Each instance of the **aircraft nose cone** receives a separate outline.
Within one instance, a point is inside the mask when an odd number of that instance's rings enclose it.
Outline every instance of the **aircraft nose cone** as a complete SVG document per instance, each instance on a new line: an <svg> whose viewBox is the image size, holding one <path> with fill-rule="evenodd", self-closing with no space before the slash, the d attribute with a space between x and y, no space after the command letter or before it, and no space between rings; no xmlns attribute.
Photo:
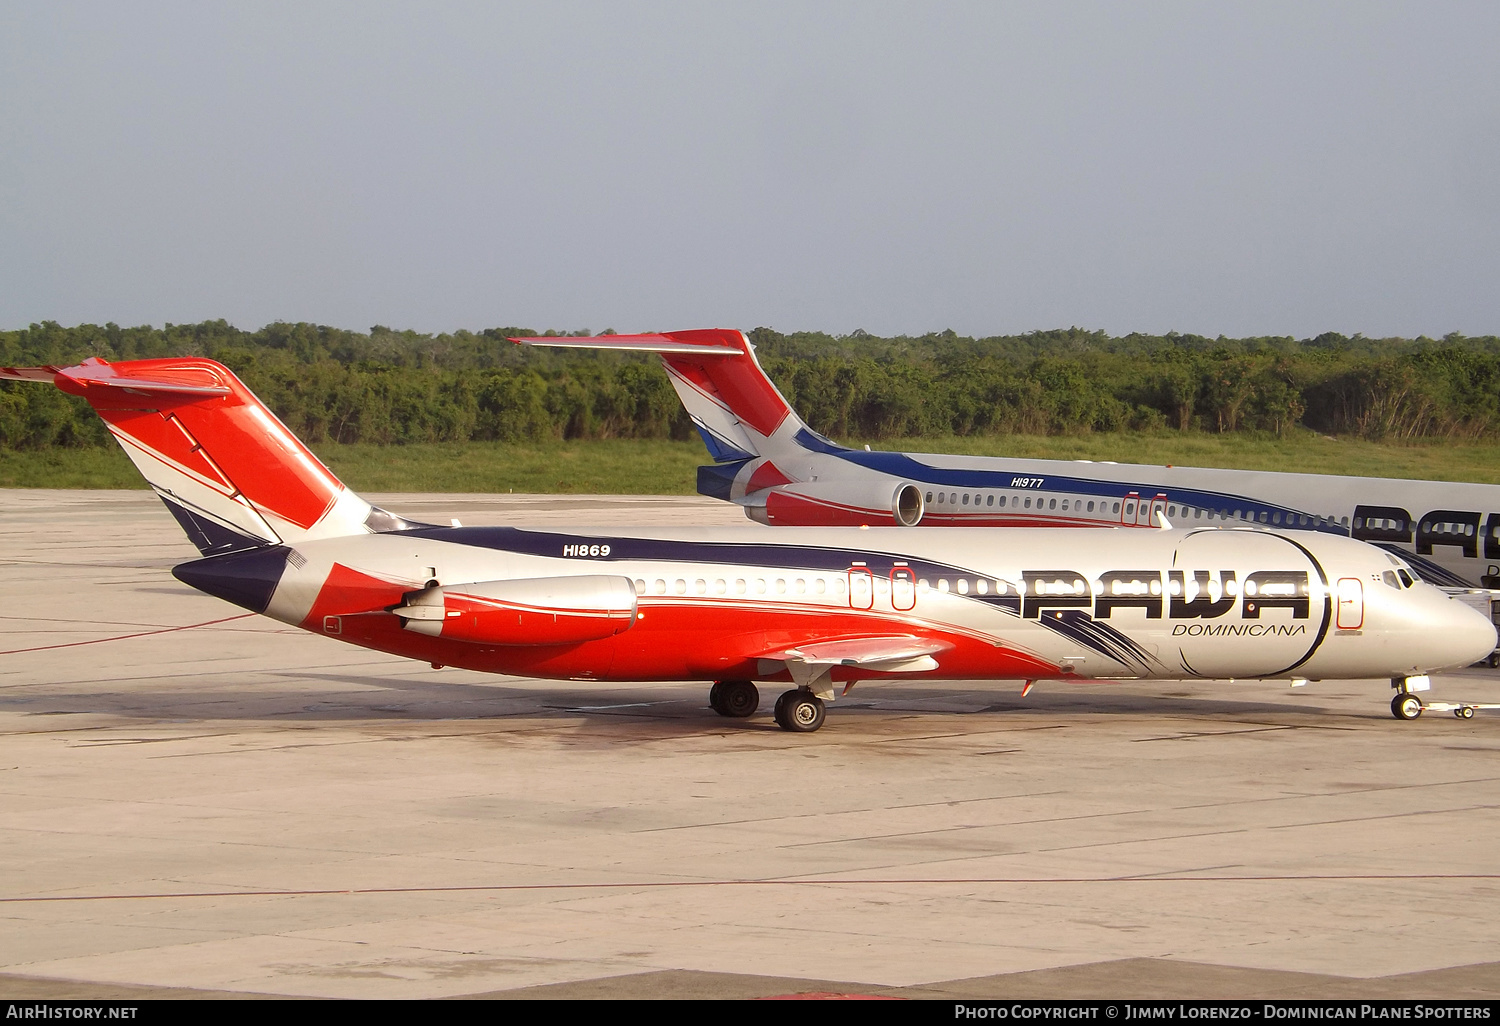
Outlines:
<svg viewBox="0 0 1500 1026"><path fill-rule="evenodd" d="M1464 667L1483 660L1496 649L1497 631L1490 618L1464 603L1434 590L1423 614L1417 618L1431 669Z"/></svg>
<svg viewBox="0 0 1500 1026"><path fill-rule="evenodd" d="M1497 645L1497 630L1490 617L1456 600L1451 600L1465 615L1455 618L1453 648L1455 655L1461 657L1455 665L1466 666L1483 660L1493 653Z"/></svg>
<svg viewBox="0 0 1500 1026"><path fill-rule="evenodd" d="M285 569L290 549L284 546L270 546L251 550L201 559L178 565L171 571L177 579L199 590L257 613L264 613Z"/></svg>

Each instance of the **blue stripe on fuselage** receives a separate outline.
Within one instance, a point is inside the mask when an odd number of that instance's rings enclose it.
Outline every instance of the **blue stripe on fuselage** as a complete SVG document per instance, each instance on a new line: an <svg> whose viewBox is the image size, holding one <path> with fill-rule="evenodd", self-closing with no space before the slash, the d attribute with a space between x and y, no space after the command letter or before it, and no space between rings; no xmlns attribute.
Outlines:
<svg viewBox="0 0 1500 1026"><path fill-rule="evenodd" d="M715 563L843 573L856 562L864 562L870 571L886 578L898 563L918 574L982 577L993 579L994 575L899 554L803 545L708 542L569 534L502 527L434 527L402 532L403 536L417 537L527 555L575 559L582 563L608 563L620 561L641 560L693 563ZM609 556L563 557L564 545L596 546L605 544L610 546Z"/></svg>
<svg viewBox="0 0 1500 1026"><path fill-rule="evenodd" d="M940 468L922 462L905 453L845 449L819 439L804 430L795 437L806 448L882 474L940 487L1016 491L1028 495L1082 495L1124 501L1132 491L1140 501L1150 502L1157 493L1164 493L1173 504L1231 513L1230 522L1259 523L1259 514L1303 515L1316 522L1318 515L1303 509L1281 506L1239 495L1162 484L1118 482L1045 473L1040 475L1034 470L985 470ZM1349 529L1336 524L1312 523L1305 526L1279 525L1288 529L1311 530L1348 536ZM1011 483L1018 477L1034 478L1042 476L1045 486L1020 488ZM1236 509L1250 515L1242 521L1231 516ZM1114 521L1100 520L1101 526Z"/></svg>

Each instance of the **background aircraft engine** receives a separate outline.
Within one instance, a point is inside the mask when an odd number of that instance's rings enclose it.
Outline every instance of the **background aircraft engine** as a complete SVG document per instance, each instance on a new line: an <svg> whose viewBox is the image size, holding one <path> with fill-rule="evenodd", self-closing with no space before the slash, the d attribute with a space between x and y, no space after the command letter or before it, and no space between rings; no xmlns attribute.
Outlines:
<svg viewBox="0 0 1500 1026"><path fill-rule="evenodd" d="M431 587L406 594L404 604L391 610L408 630L451 640L512 646L564 645L604 639L627 630L635 621L637 598L632 581L623 577L598 575L577 577L527 579Z"/></svg>
<svg viewBox="0 0 1500 1026"><path fill-rule="evenodd" d="M926 510L923 494L917 486L908 482L883 482L860 486L844 482L808 482L784 485L767 490L763 512L757 506L750 511L751 517L764 523L785 526L917 526L921 521Z"/></svg>

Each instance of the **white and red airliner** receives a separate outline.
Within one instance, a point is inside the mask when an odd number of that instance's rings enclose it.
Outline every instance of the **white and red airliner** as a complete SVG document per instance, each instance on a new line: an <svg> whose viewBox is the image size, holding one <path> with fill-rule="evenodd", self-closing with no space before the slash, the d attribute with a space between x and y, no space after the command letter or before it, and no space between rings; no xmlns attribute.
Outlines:
<svg viewBox="0 0 1500 1026"><path fill-rule="evenodd" d="M371 505L346 488L228 369L207 359L181 358L0 370L0 378L48 381L90 403L204 556L173 568L179 580L232 603L327 637L440 665L550 679L713 682L709 702L722 716L749 716L760 702L755 681L786 683L774 716L789 731L817 730L828 701L857 682L898 679L1023 680L1388 678L1397 690L1391 709L1401 719L1419 716L1430 671L1472 663L1496 647L1489 619L1418 580L1405 560L1359 541L1330 534L1260 527L1171 529L1163 515L1154 531L977 530L916 532L893 528L709 529L675 532L442 527L410 522Z"/></svg>
<svg viewBox="0 0 1500 1026"><path fill-rule="evenodd" d="M698 492L742 505L750 518L771 525L1090 527L1155 528L1159 512L1183 527L1256 525L1295 532L1335 534L1371 542L1400 556L1430 583L1453 588L1500 588L1500 487L1490 485L1200 468L872 451L843 447L814 432L799 418L761 368L746 335L736 330L708 329L644 335L514 338L514 342L540 346L658 352L670 379L716 463L699 468Z"/></svg>

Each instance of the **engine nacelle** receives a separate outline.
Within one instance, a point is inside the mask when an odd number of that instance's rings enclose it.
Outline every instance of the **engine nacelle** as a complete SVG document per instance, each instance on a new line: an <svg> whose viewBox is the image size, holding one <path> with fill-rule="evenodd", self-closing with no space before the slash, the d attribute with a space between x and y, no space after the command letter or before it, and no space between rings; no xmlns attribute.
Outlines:
<svg viewBox="0 0 1500 1026"><path fill-rule="evenodd" d="M406 594L404 604L389 610L401 618L404 629L450 640L512 646L569 645L608 638L626 630L635 622L637 598L633 583L625 577L591 575L437 586Z"/></svg>
<svg viewBox="0 0 1500 1026"><path fill-rule="evenodd" d="M925 502L920 488L911 482L881 483L871 485L831 482L803 482L766 489L764 505L747 506L747 515L762 523L784 526L917 526L925 514Z"/></svg>

